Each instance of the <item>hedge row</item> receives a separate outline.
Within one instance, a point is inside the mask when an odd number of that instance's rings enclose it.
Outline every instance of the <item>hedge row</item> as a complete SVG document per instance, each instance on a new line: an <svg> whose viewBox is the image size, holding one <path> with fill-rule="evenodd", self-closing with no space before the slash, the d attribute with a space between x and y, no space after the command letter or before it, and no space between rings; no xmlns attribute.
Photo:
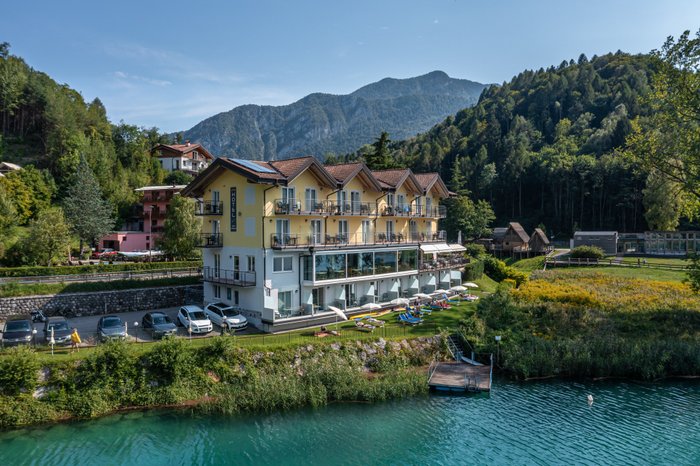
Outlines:
<svg viewBox="0 0 700 466"><path fill-rule="evenodd" d="M0 277L17 277L40 276L63 275L72 275L113 272L141 271L195 267L202 267L202 262L198 260L196 261L152 262L124 263L72 266L58 266L52 267L36 266L12 267L0 268Z"/></svg>

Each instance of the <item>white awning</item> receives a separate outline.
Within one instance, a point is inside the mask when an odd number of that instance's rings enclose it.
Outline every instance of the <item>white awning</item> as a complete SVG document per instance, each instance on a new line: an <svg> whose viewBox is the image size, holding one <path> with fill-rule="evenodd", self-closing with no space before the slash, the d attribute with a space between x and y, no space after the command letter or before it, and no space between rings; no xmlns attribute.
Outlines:
<svg viewBox="0 0 700 466"><path fill-rule="evenodd" d="M449 244L450 250L453 252L462 252L466 250L467 249L463 246L459 244Z"/></svg>
<svg viewBox="0 0 700 466"><path fill-rule="evenodd" d="M420 246L421 250L426 253L434 253L451 252L450 246L445 243L436 243L434 244L425 244Z"/></svg>

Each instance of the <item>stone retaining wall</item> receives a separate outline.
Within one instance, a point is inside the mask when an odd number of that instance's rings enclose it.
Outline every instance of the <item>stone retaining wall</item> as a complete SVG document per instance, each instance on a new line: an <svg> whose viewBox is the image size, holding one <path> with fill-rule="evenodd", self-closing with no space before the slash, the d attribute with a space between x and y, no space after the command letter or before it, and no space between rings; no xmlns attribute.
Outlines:
<svg viewBox="0 0 700 466"><path fill-rule="evenodd" d="M181 306L187 304L203 305L203 285L189 285L184 286L133 289L127 290L81 293L70 293L53 295L0 298L0 320L12 315L25 315L36 309L41 309L47 317L57 315L72 317L157 309Z"/></svg>

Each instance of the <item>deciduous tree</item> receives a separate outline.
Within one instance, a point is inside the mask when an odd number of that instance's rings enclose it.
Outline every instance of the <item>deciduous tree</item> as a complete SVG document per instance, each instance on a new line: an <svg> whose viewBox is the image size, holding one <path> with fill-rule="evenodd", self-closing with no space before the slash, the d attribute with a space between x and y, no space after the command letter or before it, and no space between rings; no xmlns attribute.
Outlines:
<svg viewBox="0 0 700 466"><path fill-rule="evenodd" d="M29 225L29 234L23 241L26 250L33 263L49 266L63 259L67 259L69 250L71 237L69 225L66 221L63 210L59 207L53 207L39 213L36 219L32 220Z"/></svg>
<svg viewBox="0 0 700 466"><path fill-rule="evenodd" d="M201 231L201 220L194 213L194 200L177 195L172 198L166 216L164 227L164 232L158 246L169 256L178 259L190 258L195 254L200 231Z"/></svg>

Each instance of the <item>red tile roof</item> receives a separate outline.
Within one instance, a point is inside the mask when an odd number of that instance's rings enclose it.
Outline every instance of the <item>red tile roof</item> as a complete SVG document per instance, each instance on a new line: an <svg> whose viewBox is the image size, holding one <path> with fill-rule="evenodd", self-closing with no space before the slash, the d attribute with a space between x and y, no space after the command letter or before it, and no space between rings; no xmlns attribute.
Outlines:
<svg viewBox="0 0 700 466"><path fill-rule="evenodd" d="M360 162L353 162L355 163L350 163L334 165L324 165L324 167L338 182L343 183L349 178L357 173L361 170L363 164Z"/></svg>
<svg viewBox="0 0 700 466"><path fill-rule="evenodd" d="M311 165L315 160L315 158L311 156L303 156L294 158L274 161L266 162L285 177L290 179L294 178Z"/></svg>
<svg viewBox="0 0 700 466"><path fill-rule="evenodd" d="M419 174L414 174L419 183L421 187L425 190L429 189L432 185L437 179L439 173L421 173Z"/></svg>
<svg viewBox="0 0 700 466"><path fill-rule="evenodd" d="M152 153L156 151L165 149L167 151L175 152L183 155L193 151L197 150L203 155L210 160L214 159L213 155L208 152L201 144L195 143L189 143L185 144L160 144L152 149Z"/></svg>
<svg viewBox="0 0 700 466"><path fill-rule="evenodd" d="M406 178L411 171L408 169L389 169L387 170L376 170L372 171L373 175L382 183L387 186L392 188L396 188Z"/></svg>

